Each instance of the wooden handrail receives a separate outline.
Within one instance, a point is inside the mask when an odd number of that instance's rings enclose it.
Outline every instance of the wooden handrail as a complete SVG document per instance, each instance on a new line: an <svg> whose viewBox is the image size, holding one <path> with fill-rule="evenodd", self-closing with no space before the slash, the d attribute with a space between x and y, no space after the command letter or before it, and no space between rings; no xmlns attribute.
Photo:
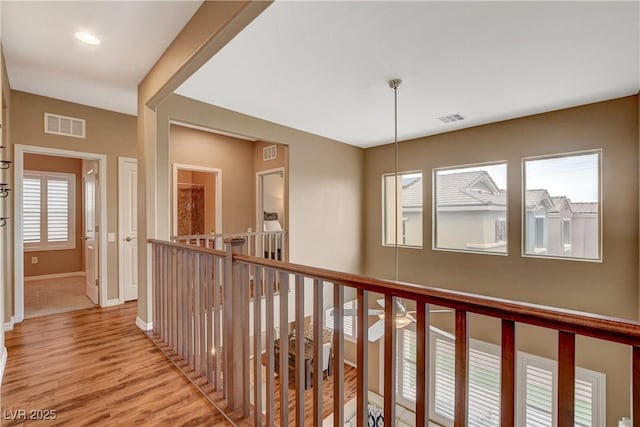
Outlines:
<svg viewBox="0 0 640 427"><path fill-rule="evenodd" d="M442 306L511 321L528 324L629 345L640 346L640 322L590 313L552 307L473 294L375 278L330 270L242 255L234 255L235 261L268 267L287 272L317 278L329 282L336 283L367 291L409 299L414 301Z"/></svg>
<svg viewBox="0 0 640 427"><path fill-rule="evenodd" d="M229 238L243 236L275 235L280 234L285 234L288 232L285 230L281 230L277 231L267 231L257 232L259 231L249 232L223 233L219 234L203 234L187 235L171 236L171 240L173 241L177 239L203 239L210 238L208 239L221 238Z"/></svg>
<svg viewBox="0 0 640 427"><path fill-rule="evenodd" d="M182 249L204 254L208 254L223 257L227 256L225 251L206 248L201 247L197 246L178 243L161 240L153 239L148 239L147 242L153 244L171 247Z"/></svg>

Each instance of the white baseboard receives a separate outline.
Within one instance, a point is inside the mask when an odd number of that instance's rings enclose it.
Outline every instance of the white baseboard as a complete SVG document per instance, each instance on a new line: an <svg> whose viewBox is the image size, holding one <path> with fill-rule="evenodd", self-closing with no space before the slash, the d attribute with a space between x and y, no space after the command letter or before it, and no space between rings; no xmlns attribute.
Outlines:
<svg viewBox="0 0 640 427"><path fill-rule="evenodd" d="M24 281L26 282L30 281L50 279L58 278L62 278L78 276L85 276L86 274L85 272L79 271L80 272L75 272L63 273L43 275L36 276L32 276L24 277Z"/></svg>
<svg viewBox="0 0 640 427"><path fill-rule="evenodd" d="M103 307L110 307L114 306L121 305L125 302L119 299L120 298L116 298L114 299L110 299L105 302L102 306Z"/></svg>
<svg viewBox="0 0 640 427"><path fill-rule="evenodd" d="M136 320L136 326L137 326L142 330L146 332L147 331L151 331L153 328L153 324L152 322L146 323L139 317L137 317Z"/></svg>
<svg viewBox="0 0 640 427"><path fill-rule="evenodd" d="M6 347L3 347L0 356L0 386L2 383L3 375L7 360L8 356L8 355Z"/></svg>
<svg viewBox="0 0 640 427"><path fill-rule="evenodd" d="M13 330L14 326L14 316L11 316L10 321L6 323L4 323L4 331L9 331Z"/></svg>

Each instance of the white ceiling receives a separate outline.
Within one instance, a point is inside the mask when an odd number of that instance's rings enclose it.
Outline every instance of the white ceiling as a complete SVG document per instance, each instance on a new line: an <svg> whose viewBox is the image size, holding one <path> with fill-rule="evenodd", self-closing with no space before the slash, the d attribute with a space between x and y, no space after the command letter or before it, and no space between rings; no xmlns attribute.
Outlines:
<svg viewBox="0 0 640 427"><path fill-rule="evenodd" d="M640 2L282 2L272 5L177 90L178 94L358 146L370 146L391 142L393 138L393 94L386 82L393 77L404 79L399 91L399 139L406 139L634 94L640 90ZM435 118L452 113L462 113L467 120L451 124L443 124Z"/></svg>
<svg viewBox="0 0 640 427"><path fill-rule="evenodd" d="M78 2L44 1L37 2L19 1L2 1L2 38L11 88L19 90L129 114L137 114L137 85L201 4L200 1L82 1ZM92 46L81 43L74 36L75 31L87 31L97 36L103 42L98 46Z"/></svg>

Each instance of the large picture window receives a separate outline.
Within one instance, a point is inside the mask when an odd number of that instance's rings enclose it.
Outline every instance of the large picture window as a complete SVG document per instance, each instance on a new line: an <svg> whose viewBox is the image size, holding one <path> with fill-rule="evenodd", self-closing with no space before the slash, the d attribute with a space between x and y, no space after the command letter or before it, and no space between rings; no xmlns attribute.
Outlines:
<svg viewBox="0 0 640 427"><path fill-rule="evenodd" d="M555 257L575 259L601 260L600 241L601 208L600 191L600 151L540 158L524 159L523 164L524 185L523 254L530 256Z"/></svg>
<svg viewBox="0 0 640 427"><path fill-rule="evenodd" d="M76 248L75 235L75 174L27 171L24 175L23 182L23 228L22 232L25 251L37 251L61 249L72 249Z"/></svg>
<svg viewBox="0 0 640 427"><path fill-rule="evenodd" d="M499 164L481 165L434 170L434 249L507 254L507 185L506 180L507 166L505 162Z"/></svg>
<svg viewBox="0 0 640 427"><path fill-rule="evenodd" d="M383 176L383 245L396 245L396 229L399 236L398 245L401 246L422 248L423 242L423 181L422 172L398 173L397 183L395 175L391 174ZM396 192L397 194L397 208L396 205Z"/></svg>

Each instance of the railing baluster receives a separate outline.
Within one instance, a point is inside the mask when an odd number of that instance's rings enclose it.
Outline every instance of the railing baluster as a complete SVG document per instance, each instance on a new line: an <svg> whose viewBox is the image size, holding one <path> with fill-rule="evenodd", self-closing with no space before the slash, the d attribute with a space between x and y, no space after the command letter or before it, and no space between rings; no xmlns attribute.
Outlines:
<svg viewBox="0 0 640 427"><path fill-rule="evenodd" d="M558 427L574 427L575 405L575 334L562 331L559 331L558 338L559 343L558 358Z"/></svg>
<svg viewBox="0 0 640 427"><path fill-rule="evenodd" d="M233 396L230 392L233 388L232 369L233 365L233 361L231 357L232 335L232 309L233 305L232 294L233 265L232 260L232 248L229 243L226 248L226 254L224 265L223 296L222 310L223 320L222 324L224 352L223 394L231 408L235 407L233 400Z"/></svg>
<svg viewBox="0 0 640 427"><path fill-rule="evenodd" d="M295 341L296 345L295 352L295 373L296 395L296 412L295 417L297 426L304 426L304 393L306 381L305 374L305 345L304 322L304 278L299 275L295 275Z"/></svg>
<svg viewBox="0 0 640 427"><path fill-rule="evenodd" d="M323 317L324 313L323 298L323 290L324 286L322 281L314 278L313 283L313 367L313 373L322 372L323 342ZM318 426L322 425L323 400L322 383L322 375L313 374L313 425Z"/></svg>
<svg viewBox="0 0 640 427"><path fill-rule="evenodd" d="M274 399L274 340L274 277L274 271L269 268L267 270L265 288L266 286L266 314L266 393L267 400L266 407L266 418L267 426L273 426L275 422Z"/></svg>
<svg viewBox="0 0 640 427"><path fill-rule="evenodd" d="M465 427L467 423L468 401L468 370L469 348L468 319L468 312L461 310L455 310L455 406L454 427Z"/></svg>
<svg viewBox="0 0 640 427"><path fill-rule="evenodd" d="M159 275L157 270L159 265L158 256L158 252L159 248L156 244L151 244L152 252L153 255L152 260L152 298L153 304L152 311L153 333L155 334L157 331L158 318L157 317L157 295Z"/></svg>
<svg viewBox="0 0 640 427"><path fill-rule="evenodd" d="M213 354L214 350L213 333L213 327L214 323L213 314L213 291L214 257L209 254L206 258L206 269L205 273L206 295L206 344L207 384L214 385L213 364Z"/></svg>
<svg viewBox="0 0 640 427"><path fill-rule="evenodd" d="M385 296L385 314L384 351L384 419L389 420L395 420L395 392L396 370L396 306L394 297L389 294Z"/></svg>
<svg viewBox="0 0 640 427"><path fill-rule="evenodd" d="M175 344L176 332L174 312L175 308L175 282L172 280L174 268L174 258L175 257L171 256L171 262L167 266L168 271L167 275L169 278L169 285L167 302L168 318L168 344L171 349L175 350L176 346Z"/></svg>
<svg viewBox="0 0 640 427"><path fill-rule="evenodd" d="M279 325L279 338L280 344L279 349L280 367L279 371L280 393L280 425L284 426L288 425L289 419L289 409L288 404L289 400L288 391L288 381L289 377L288 372L289 363L288 340L288 299L289 277L287 273L279 272L279 300L280 304L279 309L280 314Z"/></svg>
<svg viewBox="0 0 640 427"><path fill-rule="evenodd" d="M360 288L357 291L357 314L356 318L357 324L357 426L367 426L368 414L368 342L368 292Z"/></svg>
<svg viewBox="0 0 640 427"><path fill-rule="evenodd" d="M199 315L200 321L200 345L199 349L200 363L200 375L207 377L207 362L206 357L207 353L206 349L207 345L206 339L207 331L205 320L206 320L206 288L207 290L206 281L206 256L201 254L199 257L200 277L200 287L199 285L200 301Z"/></svg>
<svg viewBox="0 0 640 427"><path fill-rule="evenodd" d="M259 288L258 285L262 279L262 267L256 267L254 273L253 291L254 293L254 320L253 324L254 338L254 422L254 426L262 426L262 366L261 359L262 355L261 332L262 302L257 293Z"/></svg>
<svg viewBox="0 0 640 427"><path fill-rule="evenodd" d="M188 294L189 290L188 284L189 280L188 265L188 255L186 251L183 251L182 256L182 270L180 287L181 287L183 315L182 318L182 333L183 337L182 342L182 348L181 359L188 362L188 331L189 333L188 325L189 321L188 304Z"/></svg>
<svg viewBox="0 0 640 427"><path fill-rule="evenodd" d="M501 422L501 427L507 427L515 425L515 386L516 364L515 331L515 322L503 319L502 324L501 353L501 408L500 412Z"/></svg>
<svg viewBox="0 0 640 427"><path fill-rule="evenodd" d="M334 365L333 370L334 381L333 394L333 403L334 427L344 426L344 289L342 285L333 284L334 321L333 344L334 357L333 362Z"/></svg>
<svg viewBox="0 0 640 427"><path fill-rule="evenodd" d="M223 381L221 377L222 373L222 343L221 328L222 324L221 311L222 288L221 283L223 271L223 258L215 258L214 262L213 307L213 321L214 343L214 365L215 377L214 382L216 391L222 391Z"/></svg>
<svg viewBox="0 0 640 427"><path fill-rule="evenodd" d="M416 427L427 427L429 423L429 383L428 379L429 365L430 338L430 319L429 306L421 302L417 302L416 323L417 350L416 355Z"/></svg>
<svg viewBox="0 0 640 427"><path fill-rule="evenodd" d="M178 334L176 346L176 351L181 357L184 353L183 337L184 311L184 299L182 293L183 279L183 257L179 251L178 253L173 256L176 266L172 273L172 280L175 284L176 290L177 318L175 326Z"/></svg>
<svg viewBox="0 0 640 427"><path fill-rule="evenodd" d="M197 374L201 370L199 352L200 354L200 338L201 334L200 321L200 279L199 256L194 253L193 258L192 276L193 280L193 291L194 295L193 300L193 323L194 327L193 334L194 337L193 342L193 358L194 362L193 367Z"/></svg>
<svg viewBox="0 0 640 427"><path fill-rule="evenodd" d="M243 405L243 417L249 417L250 413L250 354L250 296L249 264L242 264L242 284L241 288L242 306L242 345L243 349L242 353L243 373L243 393L242 397Z"/></svg>
<svg viewBox="0 0 640 427"><path fill-rule="evenodd" d="M170 279L168 275L168 267L170 260L170 251L173 252L173 250L169 249L165 251L164 257L165 259L163 273L164 280L162 294L162 306L163 320L162 339L165 343L168 342L168 314L167 305L168 295L168 291L170 287Z"/></svg>
<svg viewBox="0 0 640 427"><path fill-rule="evenodd" d="M640 346L633 346L632 350L632 417L633 427L640 427Z"/></svg>

